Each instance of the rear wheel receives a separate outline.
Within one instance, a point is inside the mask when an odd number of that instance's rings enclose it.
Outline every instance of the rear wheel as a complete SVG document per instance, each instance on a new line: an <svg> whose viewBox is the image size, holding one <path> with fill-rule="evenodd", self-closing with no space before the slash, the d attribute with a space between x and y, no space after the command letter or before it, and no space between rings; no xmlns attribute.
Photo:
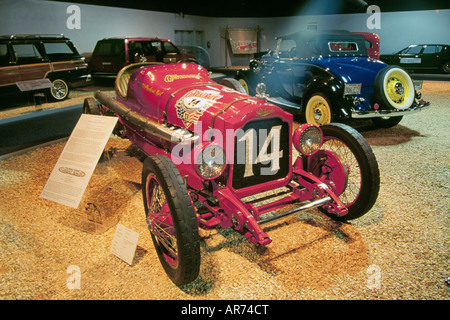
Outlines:
<svg viewBox="0 0 450 320"><path fill-rule="evenodd" d="M177 285L188 284L197 278L200 270L200 245L196 215L185 185L177 169L170 159L163 155L153 155L144 161L142 174L143 198L147 223L159 259L168 277Z"/></svg>
<svg viewBox="0 0 450 320"><path fill-rule="evenodd" d="M61 101L67 98L69 94L69 87L65 80L61 79L56 79L52 81L53 86L49 90L50 99L54 101Z"/></svg>
<svg viewBox="0 0 450 320"><path fill-rule="evenodd" d="M380 128L390 128L398 124L402 120L403 116L400 116L396 117L382 117L372 118L371 120L375 127Z"/></svg>
<svg viewBox="0 0 450 320"><path fill-rule="evenodd" d="M444 63L442 67L443 72L446 73L450 73L450 61L448 61Z"/></svg>
<svg viewBox="0 0 450 320"><path fill-rule="evenodd" d="M328 212L327 208L321 208L322 211L339 220L349 220L359 218L370 210L374 204L378 196L380 180L378 165L374 154L368 143L361 134L354 129L346 125L334 123L321 126L324 140L322 149L308 159L308 170L320 178L326 183L333 185L332 190L337 190L340 199L348 209L348 213L345 216L339 217Z"/></svg>

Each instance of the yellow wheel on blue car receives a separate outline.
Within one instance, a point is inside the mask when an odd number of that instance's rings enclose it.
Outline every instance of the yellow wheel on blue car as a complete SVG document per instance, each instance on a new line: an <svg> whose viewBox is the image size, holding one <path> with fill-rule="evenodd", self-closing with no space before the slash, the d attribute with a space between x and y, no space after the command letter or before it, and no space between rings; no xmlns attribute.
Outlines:
<svg viewBox="0 0 450 320"><path fill-rule="evenodd" d="M249 87L246 81L244 80L246 79L241 78L238 80L239 82L242 86L247 94L249 94Z"/></svg>
<svg viewBox="0 0 450 320"><path fill-rule="evenodd" d="M310 97L306 105L305 114L306 122L314 124L320 126L332 122L333 116L329 100L325 95L321 93L317 93Z"/></svg>

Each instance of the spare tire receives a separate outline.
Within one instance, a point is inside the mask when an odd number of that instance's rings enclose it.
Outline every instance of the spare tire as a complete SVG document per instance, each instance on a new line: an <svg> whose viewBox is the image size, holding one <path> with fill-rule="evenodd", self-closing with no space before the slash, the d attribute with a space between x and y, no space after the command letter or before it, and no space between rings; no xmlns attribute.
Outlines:
<svg viewBox="0 0 450 320"><path fill-rule="evenodd" d="M377 99L384 108L403 110L410 108L414 102L415 96L415 91L413 81L407 72L399 66L388 66L379 71L376 77L374 85Z"/></svg>

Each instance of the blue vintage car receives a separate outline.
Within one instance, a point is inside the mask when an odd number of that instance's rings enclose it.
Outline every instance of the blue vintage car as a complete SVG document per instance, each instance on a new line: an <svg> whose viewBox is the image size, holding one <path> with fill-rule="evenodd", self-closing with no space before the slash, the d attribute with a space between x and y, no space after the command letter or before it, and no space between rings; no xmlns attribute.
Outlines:
<svg viewBox="0 0 450 320"><path fill-rule="evenodd" d="M421 110L430 104L421 100L421 93L417 92L411 77L401 67L388 65L382 61L370 58L367 53L363 36L344 31L332 31L322 32L306 30L278 38L276 48L257 60L252 60L248 68L240 70L236 73L235 78L249 94L263 96L271 102L296 115L301 115L306 122L322 125L334 121L349 119L370 118L376 127L392 127L399 123L403 116Z"/></svg>

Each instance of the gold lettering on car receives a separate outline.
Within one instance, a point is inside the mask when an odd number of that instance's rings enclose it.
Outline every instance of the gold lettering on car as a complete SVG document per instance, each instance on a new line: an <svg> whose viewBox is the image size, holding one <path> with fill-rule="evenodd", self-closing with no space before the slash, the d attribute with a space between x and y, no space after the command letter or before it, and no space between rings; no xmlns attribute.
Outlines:
<svg viewBox="0 0 450 320"><path fill-rule="evenodd" d="M168 74L164 77L164 81L167 82L172 82L176 80L183 79L192 78L196 79L200 79L200 75L196 74L188 74L184 75L176 74Z"/></svg>
<svg viewBox="0 0 450 320"><path fill-rule="evenodd" d="M256 116L261 117L265 117L269 115L275 111L273 108L259 108L256 112Z"/></svg>
<svg viewBox="0 0 450 320"><path fill-rule="evenodd" d="M152 88L154 87L149 87L147 84L143 83L141 85L142 88L148 92L149 92L156 95L157 96L161 96L163 93L164 92L157 89Z"/></svg>

